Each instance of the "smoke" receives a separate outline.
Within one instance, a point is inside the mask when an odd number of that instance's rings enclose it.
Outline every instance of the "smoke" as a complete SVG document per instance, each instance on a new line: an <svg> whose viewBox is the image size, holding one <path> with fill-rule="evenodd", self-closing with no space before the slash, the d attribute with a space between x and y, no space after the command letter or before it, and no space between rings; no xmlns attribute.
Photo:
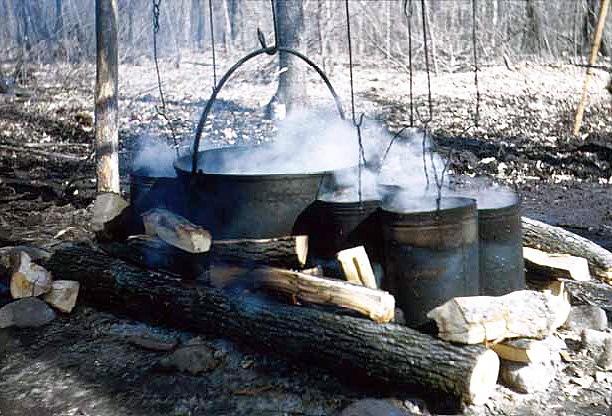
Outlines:
<svg viewBox="0 0 612 416"><path fill-rule="evenodd" d="M158 137L150 135L143 135L138 140L138 148L136 153L132 162L132 171L137 172L143 176L158 177L175 177L176 173L173 167L173 163L176 158L176 152L175 147L163 141Z"/></svg>

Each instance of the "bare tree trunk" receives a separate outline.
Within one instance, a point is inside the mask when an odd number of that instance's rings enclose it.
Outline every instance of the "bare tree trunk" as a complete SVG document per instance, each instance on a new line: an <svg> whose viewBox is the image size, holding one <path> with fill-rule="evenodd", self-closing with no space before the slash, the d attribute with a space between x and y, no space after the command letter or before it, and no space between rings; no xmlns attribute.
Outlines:
<svg viewBox="0 0 612 416"><path fill-rule="evenodd" d="M308 106L305 82L305 76L306 66L301 62L299 58L281 51L279 54L279 70L284 70L279 76L279 82L277 91L275 97L286 105L287 113ZM279 45L288 48L299 50L303 43L302 36L304 32L303 9L302 0L277 0L275 3L277 13Z"/></svg>
<svg viewBox="0 0 612 416"><path fill-rule="evenodd" d="M57 39L62 39L63 37L63 23L62 4L62 0L55 0L55 26L54 31Z"/></svg>
<svg viewBox="0 0 612 416"><path fill-rule="evenodd" d="M117 0L96 0L95 5L96 35L97 63L95 97L95 120L97 192L110 192L119 193L120 189L119 180L118 151L118 46L117 40L118 26L118 5Z"/></svg>
<svg viewBox="0 0 612 416"><path fill-rule="evenodd" d="M431 28L431 22L429 8L430 10L429 2L423 0L423 13L425 14L426 26L423 30L427 30L427 35L430 41L431 53L434 70L434 74L438 74L438 66L436 44L434 34ZM429 53L426 50L425 53Z"/></svg>
<svg viewBox="0 0 612 416"><path fill-rule="evenodd" d="M191 0L191 9L190 30L192 41L192 45L197 49L202 49L203 31L203 22L202 7L199 0Z"/></svg>
<svg viewBox="0 0 612 416"><path fill-rule="evenodd" d="M545 46L543 20L541 6L537 0L526 0L526 6L527 26L524 39L523 40L523 48L527 53L538 54L544 49Z"/></svg>
<svg viewBox="0 0 612 416"><path fill-rule="evenodd" d="M233 49L233 43L231 34L232 32L232 26L230 16L230 12L229 10L230 6L228 0L224 0L222 5L224 21L225 27L223 32L223 36L225 52L228 53Z"/></svg>

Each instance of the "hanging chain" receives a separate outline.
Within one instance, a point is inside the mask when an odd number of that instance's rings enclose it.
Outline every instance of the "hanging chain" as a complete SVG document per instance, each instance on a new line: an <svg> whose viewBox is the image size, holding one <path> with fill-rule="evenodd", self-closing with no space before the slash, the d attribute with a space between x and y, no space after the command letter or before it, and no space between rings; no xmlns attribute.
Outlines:
<svg viewBox="0 0 612 416"><path fill-rule="evenodd" d="M422 16L423 37L424 41L424 52L426 69L427 79L428 93L429 115L427 119L421 120L426 124L430 122L433 118L433 109L431 87L431 81L429 59L429 51L427 33L428 28L426 24L426 5L425 0L421 0Z"/></svg>
<svg viewBox="0 0 612 416"><path fill-rule="evenodd" d="M212 55L213 67L213 79L214 83L213 85L213 89L215 88L217 83L216 68L215 44L214 35L213 12L212 4L212 0L209 0L209 16L210 20L211 38Z"/></svg>
<svg viewBox="0 0 612 416"><path fill-rule="evenodd" d="M156 106L157 113L165 119L170 128L177 156L178 157L180 156L178 142L174 129L172 121L168 117L166 113L166 105L162 87L162 85L157 54L157 36L160 28L159 23L160 6L161 0L153 0L153 46L154 58L161 104L162 102L161 110Z"/></svg>
<svg viewBox="0 0 612 416"><path fill-rule="evenodd" d="M414 127L414 114L413 91L413 74L412 51L412 24L411 22L413 13L412 0L404 0L404 14L406 17L408 29L408 33L409 73L410 82L409 85L410 111L410 127ZM409 14L406 9L409 4Z"/></svg>
<svg viewBox="0 0 612 416"><path fill-rule="evenodd" d="M348 0L345 0L346 15L347 21L347 36L348 42L349 62L350 82L351 98L352 120L357 130L359 151L358 160L358 190L359 202L362 203L362 165L366 164L365 154L362 141L361 130L364 114L361 114L359 122L356 121L355 108L353 77L353 71L352 48L351 41L350 18L349 7Z"/></svg>
<svg viewBox="0 0 612 416"><path fill-rule="evenodd" d="M473 11L472 16L473 20L472 31L473 51L474 65L474 80L476 92L476 109L474 121L475 127L479 128L479 117L480 95L478 81L478 69L477 46L477 0L472 0L472 7Z"/></svg>

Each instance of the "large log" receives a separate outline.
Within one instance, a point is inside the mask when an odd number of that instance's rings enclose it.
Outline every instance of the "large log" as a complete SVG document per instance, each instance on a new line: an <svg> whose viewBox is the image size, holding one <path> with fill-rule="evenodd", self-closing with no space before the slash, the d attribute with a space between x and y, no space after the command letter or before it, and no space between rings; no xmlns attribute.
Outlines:
<svg viewBox="0 0 612 416"><path fill-rule="evenodd" d="M563 253L586 258L588 262L591 274L606 282L612 282L612 253L588 239L584 238L562 228L549 225L542 222L524 217L522 217L522 225L523 245L552 253Z"/></svg>
<svg viewBox="0 0 612 416"><path fill-rule="evenodd" d="M122 242L112 241L99 241L100 247L112 256L155 270L178 275L188 278L194 278L201 274L211 263L219 263L251 267L264 266L301 269L305 263L308 244L307 236L287 236L269 239L214 240L210 249L207 253L190 253L169 244L157 237L148 235L135 235Z"/></svg>
<svg viewBox="0 0 612 416"><path fill-rule="evenodd" d="M225 240L214 240L210 251L211 261L216 263L268 265L274 267L294 268L298 269L303 268L306 261L308 246L308 238L305 234L295 236L285 236L267 239L247 239Z"/></svg>
<svg viewBox="0 0 612 416"><path fill-rule="evenodd" d="M342 368L351 374L356 373L377 381L391 383L395 386L420 387L429 392L441 392L463 402L479 404L487 400L497 381L499 361L495 353L481 345L461 346L450 344L414 330L395 324L378 324L366 319L336 314L312 308L287 305L248 291L225 291L198 284L187 287L180 280L164 274L140 269L118 259L112 258L87 246L66 243L57 247L53 255L46 263L47 268L58 275L77 280L81 283L81 300L117 312L127 313L136 318L149 320L229 338L254 345L305 362L335 370Z"/></svg>

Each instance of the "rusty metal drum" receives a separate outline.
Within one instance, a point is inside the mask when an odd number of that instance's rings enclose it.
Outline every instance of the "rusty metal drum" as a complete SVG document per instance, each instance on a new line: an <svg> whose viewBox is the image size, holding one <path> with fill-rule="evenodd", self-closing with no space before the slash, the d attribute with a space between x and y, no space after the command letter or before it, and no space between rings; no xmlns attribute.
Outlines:
<svg viewBox="0 0 612 416"><path fill-rule="evenodd" d="M524 263L522 251L522 241L520 207L520 200L517 194L509 190L504 191L496 191L486 196L482 194L477 195L479 231L479 286L481 295L500 296L516 290L525 289L525 282Z"/></svg>
<svg viewBox="0 0 612 416"><path fill-rule="evenodd" d="M470 198L452 197L437 199L433 197L414 199L408 199L405 192L399 192L396 196L383 202L380 213L380 220L382 229L384 260L383 264L384 272L382 287L396 297L396 304L404 313L407 325L415 328L427 324L429 320L426 316L428 311L454 297L479 295L478 224L476 201Z"/></svg>

